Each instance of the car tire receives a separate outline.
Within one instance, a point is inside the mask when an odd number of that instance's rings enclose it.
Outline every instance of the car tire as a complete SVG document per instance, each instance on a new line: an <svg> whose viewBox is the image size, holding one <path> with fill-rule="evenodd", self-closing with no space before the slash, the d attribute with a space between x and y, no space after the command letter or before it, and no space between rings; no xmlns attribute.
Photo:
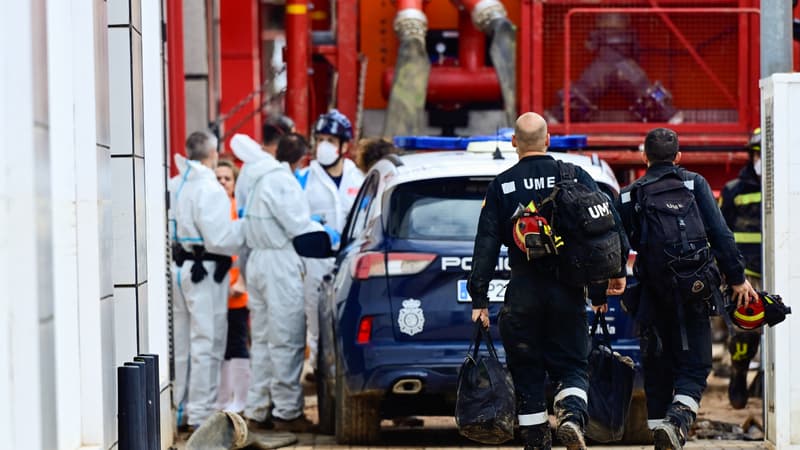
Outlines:
<svg viewBox="0 0 800 450"><path fill-rule="evenodd" d="M647 424L647 411L646 398L644 390L640 388L633 391L627 419L625 425L624 435L621 442L625 444L632 444L647 445L653 443L653 435Z"/></svg>
<svg viewBox="0 0 800 450"><path fill-rule="evenodd" d="M377 443L380 438L380 418L379 414L380 398L376 396L351 395L344 379L342 359L337 356L336 365L335 426L336 443L351 445L355 444L364 445Z"/></svg>
<svg viewBox="0 0 800 450"><path fill-rule="evenodd" d="M317 383L316 382L319 422L318 427L320 434L333 435L335 432L335 411L336 405L333 393L336 383L335 379L328 374L326 365L323 363L322 352L321 350L318 366Z"/></svg>

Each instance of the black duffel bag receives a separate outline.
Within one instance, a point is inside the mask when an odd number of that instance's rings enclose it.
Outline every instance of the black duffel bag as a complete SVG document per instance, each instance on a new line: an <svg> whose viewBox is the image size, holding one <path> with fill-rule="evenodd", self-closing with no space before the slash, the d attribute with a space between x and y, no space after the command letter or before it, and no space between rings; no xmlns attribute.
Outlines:
<svg viewBox="0 0 800 450"><path fill-rule="evenodd" d="M486 444L500 444L512 439L514 435L515 415L515 401L513 385L510 374L499 360L488 329L483 328L480 322L476 322L474 338L459 372L458 385L455 414L456 423L460 434L474 441ZM488 354L479 354L479 348L482 340L486 343Z"/></svg>
<svg viewBox="0 0 800 450"><path fill-rule="evenodd" d="M591 331L593 346L589 358L589 376L588 409L589 421L586 428L586 437L596 442L605 443L617 441L622 439L631 401L635 372L635 366L631 358L623 356L613 350L610 343L610 336L604 314L597 311ZM602 327L602 337L596 335L598 324Z"/></svg>

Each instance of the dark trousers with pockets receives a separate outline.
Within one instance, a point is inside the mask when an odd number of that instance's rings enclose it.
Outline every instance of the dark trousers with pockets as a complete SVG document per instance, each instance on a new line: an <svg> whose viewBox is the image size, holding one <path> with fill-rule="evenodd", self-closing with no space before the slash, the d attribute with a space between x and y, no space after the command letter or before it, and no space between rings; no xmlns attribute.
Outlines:
<svg viewBox="0 0 800 450"><path fill-rule="evenodd" d="M556 397L560 391L563 397L555 406L559 421L571 420L584 427L587 420L586 392L588 388L587 376L589 343L584 294L584 289L566 286L547 275L528 272L514 271L509 283L499 321L499 327L516 393L518 414L523 416L547 411L544 392L546 374L556 386Z"/></svg>
<svg viewBox="0 0 800 450"><path fill-rule="evenodd" d="M706 380L712 368L711 341L711 333L709 315L709 306L703 302L684 303L682 321L674 301L669 297L661 297L647 291L647 301L652 305L651 326L642 326L641 349L645 389L647 400L648 420L657 421L665 418L687 430L696 417L696 410L707 384ZM681 333L681 321L684 326L688 350L683 349Z"/></svg>

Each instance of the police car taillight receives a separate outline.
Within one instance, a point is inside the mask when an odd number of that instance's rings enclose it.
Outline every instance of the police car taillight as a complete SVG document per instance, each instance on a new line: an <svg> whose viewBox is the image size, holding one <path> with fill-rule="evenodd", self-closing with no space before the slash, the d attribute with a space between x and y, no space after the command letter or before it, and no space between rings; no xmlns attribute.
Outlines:
<svg viewBox="0 0 800 450"><path fill-rule="evenodd" d="M352 274L355 279L363 280L372 277L390 275L388 276L407 275L411 275L419 273L426 269L436 258L436 254L418 253L402 253L394 252L386 254L379 252L368 252L359 256L355 261L353 265Z"/></svg>
<svg viewBox="0 0 800 450"><path fill-rule="evenodd" d="M356 340L357 344L368 344L370 340L371 336L373 317L371 316L363 316L360 321Z"/></svg>

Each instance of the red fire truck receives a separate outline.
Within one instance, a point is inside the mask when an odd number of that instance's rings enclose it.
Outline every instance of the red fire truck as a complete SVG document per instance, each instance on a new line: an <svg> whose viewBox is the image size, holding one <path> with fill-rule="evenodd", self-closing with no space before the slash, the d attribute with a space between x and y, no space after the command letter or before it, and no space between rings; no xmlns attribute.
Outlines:
<svg viewBox="0 0 800 450"><path fill-rule="evenodd" d="M255 62L264 52L259 40L270 33L268 14L284 14L287 86L283 99L286 114L294 119L301 133L307 133L317 116L331 107L337 107L368 135L418 134L433 127L447 134L477 126L510 126L511 115L524 111L537 111L549 118L551 134L586 134L589 146L581 151L595 153L612 165L623 183L643 167L636 151L647 131L657 125L669 126L679 133L684 154L682 164L705 175L716 189L735 176L747 157L744 147L752 130L759 125L759 0L611 0L607 1L573 0L288 0L284 2L221 2L220 19L222 112L259 87L270 74ZM251 97L249 106L228 117L221 126L226 135L263 102L261 91ZM258 137L261 119L255 116L242 129ZM800 46L794 45L795 66L800 60ZM800 17L800 8L794 8L795 17Z"/></svg>

